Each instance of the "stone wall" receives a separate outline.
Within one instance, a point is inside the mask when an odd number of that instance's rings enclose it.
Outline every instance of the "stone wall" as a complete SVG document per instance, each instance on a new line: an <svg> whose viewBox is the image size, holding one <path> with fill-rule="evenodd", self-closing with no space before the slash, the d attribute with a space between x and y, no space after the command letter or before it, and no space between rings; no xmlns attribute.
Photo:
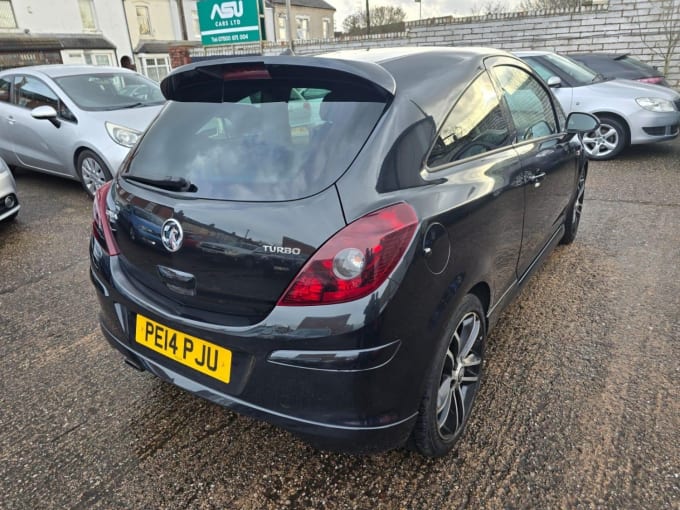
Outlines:
<svg viewBox="0 0 680 510"><path fill-rule="evenodd" d="M557 10L531 13L521 12L455 18L451 16L406 22L404 32L322 40L294 41L295 54L306 55L344 49L412 45L459 46L491 46L511 51L525 49L557 51L564 54L585 51L628 53L663 70L665 61L661 54L667 51L669 38L680 30L680 13L677 9L670 23L662 21L662 0L609 0L607 4L586 6L573 10ZM260 51L260 46L247 48L222 47L190 50L193 57L222 54L230 55ZM673 86L680 89L680 46L671 54L667 77ZM266 54L279 54L287 46L264 42L263 49ZM672 28L674 33L666 34L667 28Z"/></svg>

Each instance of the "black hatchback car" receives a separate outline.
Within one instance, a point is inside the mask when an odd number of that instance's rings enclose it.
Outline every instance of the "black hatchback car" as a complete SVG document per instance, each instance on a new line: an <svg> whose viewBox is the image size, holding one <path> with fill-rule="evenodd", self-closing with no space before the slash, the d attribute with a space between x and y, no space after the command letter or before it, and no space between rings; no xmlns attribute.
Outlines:
<svg viewBox="0 0 680 510"><path fill-rule="evenodd" d="M584 113L565 117L547 87L519 59L493 49L401 48L333 53L317 57L241 57L191 64L173 71L160 85L169 102L128 156L116 178L99 191L94 204L90 273L101 304L101 324L105 337L137 369L146 370L197 395L237 411L280 425L322 448L364 452L398 447L409 439L423 455L442 456L451 449L464 428L481 381L486 335L507 303L555 245L573 241L579 224L588 164L578 135L597 127L597 119Z"/></svg>
<svg viewBox="0 0 680 510"><path fill-rule="evenodd" d="M670 87L670 85L663 75L656 67L646 64L635 58L627 54L603 53L581 53L577 54L568 54L569 57L585 65L602 76L607 79L628 79L642 82Z"/></svg>

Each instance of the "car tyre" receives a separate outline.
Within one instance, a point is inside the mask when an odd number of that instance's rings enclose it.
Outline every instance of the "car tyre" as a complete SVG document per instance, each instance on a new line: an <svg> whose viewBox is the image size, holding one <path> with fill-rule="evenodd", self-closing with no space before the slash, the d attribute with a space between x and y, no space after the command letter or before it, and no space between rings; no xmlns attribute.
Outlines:
<svg viewBox="0 0 680 510"><path fill-rule="evenodd" d="M610 116L598 116L601 125L595 130L583 136L583 146L589 158L595 160L607 160L615 158L626 146L628 142L627 130L625 126L621 121Z"/></svg>
<svg viewBox="0 0 680 510"><path fill-rule="evenodd" d="M77 161L77 170L82 186L88 195L93 198L97 190L107 182L112 179L112 174L101 158L96 154L89 150L83 150L79 155Z"/></svg>
<svg viewBox="0 0 680 510"><path fill-rule="evenodd" d="M579 175L575 197L570 207L567 211L564 226L565 224L565 232L559 244L567 245L570 244L575 240L580 222L583 206L585 192L586 172L584 168Z"/></svg>
<svg viewBox="0 0 680 510"><path fill-rule="evenodd" d="M432 366L426 380L425 390L409 444L425 457L442 457L452 450L464 430L481 382L486 331L484 311L482 304L476 296L468 294L453 313L444 333L440 338Z"/></svg>

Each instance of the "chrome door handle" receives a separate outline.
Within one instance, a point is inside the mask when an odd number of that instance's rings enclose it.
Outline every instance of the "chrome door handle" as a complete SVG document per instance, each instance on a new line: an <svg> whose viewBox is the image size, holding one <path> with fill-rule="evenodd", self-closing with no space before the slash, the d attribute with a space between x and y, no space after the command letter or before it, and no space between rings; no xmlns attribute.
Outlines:
<svg viewBox="0 0 680 510"><path fill-rule="evenodd" d="M534 183L534 187L539 187L541 184L541 180L546 176L546 172L541 172L536 174L535 174L528 177L528 181Z"/></svg>

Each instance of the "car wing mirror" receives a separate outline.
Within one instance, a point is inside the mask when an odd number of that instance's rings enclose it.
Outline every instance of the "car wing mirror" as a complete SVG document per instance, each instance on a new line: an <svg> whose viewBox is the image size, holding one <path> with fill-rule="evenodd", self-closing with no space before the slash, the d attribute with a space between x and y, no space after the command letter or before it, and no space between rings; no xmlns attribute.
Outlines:
<svg viewBox="0 0 680 510"><path fill-rule="evenodd" d="M567 116L566 127L567 133L574 134L584 134L593 131L599 127L600 123L598 118L592 114L580 112L572 112Z"/></svg>
<svg viewBox="0 0 680 510"><path fill-rule="evenodd" d="M45 119L50 121L56 128L60 127L60 122L57 118L57 111L52 106L44 105L43 106L39 106L31 110L31 116L36 119Z"/></svg>
<svg viewBox="0 0 680 510"><path fill-rule="evenodd" d="M548 78L547 83L550 88L560 88L562 84L562 79L557 76L550 76L552 77Z"/></svg>

